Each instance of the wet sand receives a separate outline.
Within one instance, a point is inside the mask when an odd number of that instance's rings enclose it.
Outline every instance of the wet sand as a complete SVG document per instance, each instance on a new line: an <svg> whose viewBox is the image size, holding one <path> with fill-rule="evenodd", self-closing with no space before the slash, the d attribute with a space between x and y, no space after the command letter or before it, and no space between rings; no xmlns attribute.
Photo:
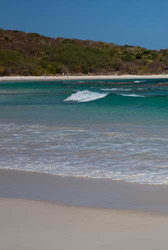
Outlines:
<svg viewBox="0 0 168 250"><path fill-rule="evenodd" d="M79 206L98 208L104 208L126 210L141 212L151 212L168 214L168 185L143 185L131 183L125 183L121 181L116 181L99 179L64 177L45 174L13 170L0 170L0 197L14 198L36 200L46 201L62 205Z"/></svg>

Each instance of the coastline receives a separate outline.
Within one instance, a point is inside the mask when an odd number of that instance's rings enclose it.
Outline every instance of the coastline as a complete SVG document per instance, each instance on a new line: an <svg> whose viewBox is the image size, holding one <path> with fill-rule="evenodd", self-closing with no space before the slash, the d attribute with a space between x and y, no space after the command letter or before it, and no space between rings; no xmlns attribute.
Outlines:
<svg viewBox="0 0 168 250"><path fill-rule="evenodd" d="M0 77L0 82L7 81L58 81L80 80L123 80L140 79L168 79L168 75L98 75L93 76L85 75L77 76L73 76L69 75L71 76L8 76Z"/></svg>
<svg viewBox="0 0 168 250"><path fill-rule="evenodd" d="M0 207L1 211L0 216L1 225L0 230L0 250L8 249L17 250L33 250L38 249L43 250L87 250L114 250L118 249L123 250L127 249L134 250L149 250L158 249L163 250L167 249L168 204L167 194L168 190L168 185L149 185L130 183L126 183L122 181L113 181L109 179L97 179L74 177L68 177L58 176L33 172L28 172L16 170L4 170L0 169ZM9 166L7 161L4 161L5 167ZM45 78L44 81L50 81ZM20 138L17 143L20 143Z"/></svg>

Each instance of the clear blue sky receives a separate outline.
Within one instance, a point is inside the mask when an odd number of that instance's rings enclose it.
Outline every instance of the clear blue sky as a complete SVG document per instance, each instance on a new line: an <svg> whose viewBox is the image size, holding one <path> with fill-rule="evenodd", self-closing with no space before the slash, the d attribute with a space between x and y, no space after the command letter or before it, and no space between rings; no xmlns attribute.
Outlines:
<svg viewBox="0 0 168 250"><path fill-rule="evenodd" d="M35 32L52 37L62 37L95 40L99 40L107 42L113 42L119 44L137 45L152 49L168 48L168 0L117 0L47 0L0 0L0 27L7 29L15 29L30 32Z"/></svg>

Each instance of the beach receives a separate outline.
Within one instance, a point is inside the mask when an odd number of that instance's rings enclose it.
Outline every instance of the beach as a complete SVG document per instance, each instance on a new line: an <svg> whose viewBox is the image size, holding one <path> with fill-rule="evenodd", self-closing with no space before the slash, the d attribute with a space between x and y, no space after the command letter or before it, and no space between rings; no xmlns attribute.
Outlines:
<svg viewBox="0 0 168 250"><path fill-rule="evenodd" d="M86 178L59 176L28 171L8 170L4 170L0 169L0 197L9 198L26 199L30 200L43 201L58 204L65 206L71 206L84 207L108 209L133 211L141 213L151 213L167 215L168 213L168 201L167 197L168 189L168 185L142 185L134 183L126 183L122 181L114 181L110 179L102 179Z"/></svg>
<svg viewBox="0 0 168 250"><path fill-rule="evenodd" d="M39 249L57 250L61 249L64 250L68 249L73 250L122 249L139 250L143 249L148 250L158 249L167 250L167 235L168 217L167 204L167 187L150 187L142 185L134 185L117 182L98 181L89 179L84 179L66 178L22 171L0 170L0 219L1 223L0 230L0 250L8 249L17 250L28 249L32 250ZM130 208L125 209L124 204L130 204ZM113 202L116 209L110 207ZM151 207L155 208L152 213ZM139 206L140 202L144 207Z"/></svg>
<svg viewBox="0 0 168 250"><path fill-rule="evenodd" d="M0 45L0 250L168 250L168 36L166 32L168 20L168 1L82 1L49 1L7 0L1 2Z"/></svg>
<svg viewBox="0 0 168 250"><path fill-rule="evenodd" d="M1 223L0 230L0 249L21 250L27 249L32 250L38 249L45 250L67 250L85 250L118 249L122 250L126 249L135 250L142 250L140 249L151 250L158 249L163 250L167 250L167 233L168 217L157 215L151 215L132 213L125 211L119 211L111 210L70 207L61 206L44 202L1 198L0 201L0 210L1 208L0 219Z"/></svg>
<svg viewBox="0 0 168 250"><path fill-rule="evenodd" d="M168 77L168 75L164 74L160 74L162 75L80 75L74 76L76 75L49 76L6 76L0 77L0 81L58 81L63 80L61 81L72 80L110 80L137 79L167 79Z"/></svg>

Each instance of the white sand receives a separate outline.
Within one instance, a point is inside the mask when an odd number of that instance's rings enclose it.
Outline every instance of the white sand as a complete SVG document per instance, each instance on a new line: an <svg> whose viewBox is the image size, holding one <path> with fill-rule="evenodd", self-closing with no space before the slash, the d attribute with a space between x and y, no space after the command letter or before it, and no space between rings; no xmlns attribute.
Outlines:
<svg viewBox="0 0 168 250"><path fill-rule="evenodd" d="M60 206L44 202L13 199L0 198L0 250L53 250L98 250L102 249L111 250L167 250L168 248L167 232L168 224L168 216L164 216L153 214L147 214L113 210L107 209L99 209L75 207L70 207Z"/></svg>
<svg viewBox="0 0 168 250"><path fill-rule="evenodd" d="M0 77L0 81L47 81L51 80L49 81L55 80L53 81L60 80L96 80L107 79L111 80L133 79L167 79L168 77L168 75L103 75L99 76L45 76L10 76Z"/></svg>

